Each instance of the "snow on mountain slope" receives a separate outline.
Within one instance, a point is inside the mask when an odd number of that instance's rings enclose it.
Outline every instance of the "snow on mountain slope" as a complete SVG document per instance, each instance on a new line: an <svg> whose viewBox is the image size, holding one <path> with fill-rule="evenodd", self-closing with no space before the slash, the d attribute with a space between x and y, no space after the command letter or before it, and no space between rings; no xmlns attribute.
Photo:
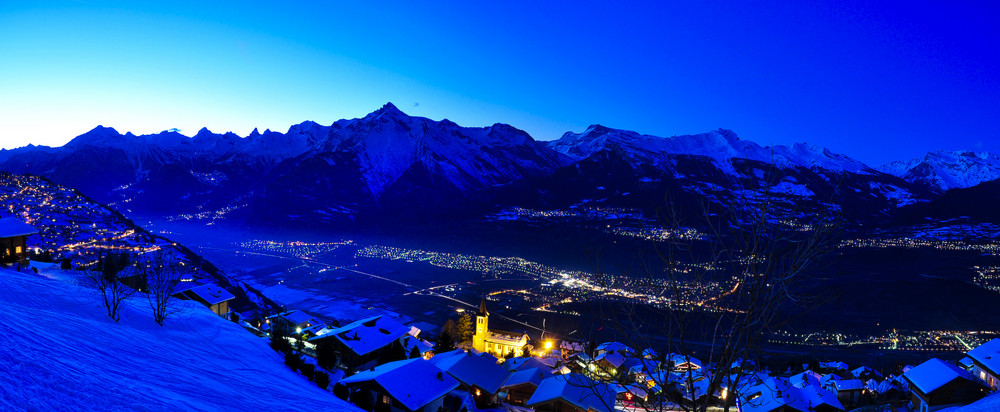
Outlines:
<svg viewBox="0 0 1000 412"><path fill-rule="evenodd" d="M924 184L936 190L945 191L955 188L967 188L986 181L1000 179L1000 155L983 152L959 151L935 151L928 153L922 158L893 162L877 167L882 171L902 178L912 183Z"/></svg>
<svg viewBox="0 0 1000 412"><path fill-rule="evenodd" d="M739 139L734 132L722 129L702 134L667 137L644 135L630 131L609 128L599 125L591 125L584 133L577 134L568 132L559 139L549 143L550 147L559 152L576 159L583 159L601 150L612 148L621 149L636 159L657 164L667 163L670 155L697 155L712 158L720 169L732 173L733 169L730 163L731 159L749 159L782 166L818 167L823 169L861 174L878 173L863 163L844 155L833 153L821 147L799 143L789 146L763 147L753 142Z"/></svg>
<svg viewBox="0 0 1000 412"><path fill-rule="evenodd" d="M361 119L340 120L326 129L328 136L314 145L310 153L316 155L326 152L346 152L356 155L364 179L372 195L377 197L415 165L420 165L462 191L509 182L531 174L550 171L561 165L559 155L533 140L527 133L508 125L500 124L482 128L462 127L446 119L439 121L406 115L390 102Z"/></svg>
<svg viewBox="0 0 1000 412"><path fill-rule="evenodd" d="M189 301L177 301L179 312L171 316L162 328L153 322L149 307L141 298L127 302L119 324L109 319L96 293L75 284L76 274L49 265L34 263L42 268L41 275L0 268L0 305L4 310L4 320L0 325L0 410L235 410L357 410L284 366L281 357L269 348L266 341L217 316L199 304Z"/></svg>

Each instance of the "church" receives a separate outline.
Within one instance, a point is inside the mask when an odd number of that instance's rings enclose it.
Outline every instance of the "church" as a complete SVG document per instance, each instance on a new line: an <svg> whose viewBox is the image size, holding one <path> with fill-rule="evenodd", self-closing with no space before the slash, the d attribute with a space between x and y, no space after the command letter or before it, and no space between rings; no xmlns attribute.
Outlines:
<svg viewBox="0 0 1000 412"><path fill-rule="evenodd" d="M476 316L476 323L475 332L473 336L473 348L479 351L490 353L503 358L514 356L519 356L524 348L528 345L528 335L498 330L490 330L488 326L488 320L489 314L486 308L485 298L483 298Z"/></svg>

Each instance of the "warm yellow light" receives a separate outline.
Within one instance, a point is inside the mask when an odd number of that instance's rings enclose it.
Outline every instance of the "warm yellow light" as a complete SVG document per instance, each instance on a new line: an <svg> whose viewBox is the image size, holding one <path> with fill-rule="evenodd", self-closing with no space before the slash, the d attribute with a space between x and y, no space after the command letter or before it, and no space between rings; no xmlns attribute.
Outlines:
<svg viewBox="0 0 1000 412"><path fill-rule="evenodd" d="M553 345L552 341L545 341L544 343L544 347L546 350L551 349Z"/></svg>

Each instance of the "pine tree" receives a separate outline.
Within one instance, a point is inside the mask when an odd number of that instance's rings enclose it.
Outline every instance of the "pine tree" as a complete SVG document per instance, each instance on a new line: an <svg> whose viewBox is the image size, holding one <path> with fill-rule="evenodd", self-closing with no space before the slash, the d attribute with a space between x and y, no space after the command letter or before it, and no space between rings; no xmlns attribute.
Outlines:
<svg viewBox="0 0 1000 412"><path fill-rule="evenodd" d="M463 312L458 321L456 327L456 332L460 342L467 342L472 341L474 332L473 325L471 317L467 312Z"/></svg>
<svg viewBox="0 0 1000 412"><path fill-rule="evenodd" d="M440 353L447 352L455 349L455 339L451 332L447 328L443 328L437 339L435 347L435 352ZM451 323L451 320L447 321Z"/></svg>

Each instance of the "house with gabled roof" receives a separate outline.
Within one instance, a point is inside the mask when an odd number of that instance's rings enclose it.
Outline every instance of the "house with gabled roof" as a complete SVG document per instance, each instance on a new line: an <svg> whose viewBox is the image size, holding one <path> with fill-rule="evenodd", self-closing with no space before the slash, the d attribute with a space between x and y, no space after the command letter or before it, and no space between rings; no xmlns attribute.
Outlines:
<svg viewBox="0 0 1000 412"><path fill-rule="evenodd" d="M339 382L351 389L351 401L357 404L371 404L375 410L397 412L435 412L442 406L445 395L461 385L458 381L425 359L416 358L387 363L343 379ZM356 399L363 396L368 398L364 400Z"/></svg>
<svg viewBox="0 0 1000 412"><path fill-rule="evenodd" d="M505 402L512 405L521 406L525 406L528 401L540 384L542 380L555 376L551 369L543 366L544 367L534 367L521 370L513 371L507 380L500 386L501 396Z"/></svg>
<svg viewBox="0 0 1000 412"><path fill-rule="evenodd" d="M527 406L533 408L537 412L584 412L588 411L601 412L614 412L615 405L616 391L607 384L594 381L581 374L574 373L566 375L558 375L542 380L538 387L527 402Z"/></svg>
<svg viewBox="0 0 1000 412"><path fill-rule="evenodd" d="M843 411L844 407L833 393L821 387L816 383L814 375L803 375L792 381L783 378L771 377L764 378L757 384L741 391L740 410L744 412L808 411L825 412Z"/></svg>
<svg viewBox="0 0 1000 412"><path fill-rule="evenodd" d="M187 299L196 301L206 306L216 314L221 316L226 315L230 312L230 302L236 298L233 294L217 285L211 284L206 284L193 287L182 292L183 296Z"/></svg>
<svg viewBox="0 0 1000 412"><path fill-rule="evenodd" d="M930 412L948 407L966 404L974 401L984 396L986 388L968 372L954 365L936 358L932 358L902 374L908 383L911 394L911 405L918 412Z"/></svg>
<svg viewBox="0 0 1000 412"><path fill-rule="evenodd" d="M989 386L991 391L996 391L1000 385L1000 338L996 338L973 349L967 353L967 357L971 360L972 366L971 372L975 378Z"/></svg>
<svg viewBox="0 0 1000 412"><path fill-rule="evenodd" d="M856 405L860 403L862 393L865 388L864 382L859 379L843 379L833 381L830 388L836 395L838 400L845 405Z"/></svg>
<svg viewBox="0 0 1000 412"><path fill-rule="evenodd" d="M378 358L389 351L397 351L400 358L405 358L406 354L400 340L405 336L409 336L410 328L387 316L379 315L353 322L343 326L309 338L309 342L316 345L333 345L338 355L340 363L349 370L359 370L366 369L374 365Z"/></svg>
<svg viewBox="0 0 1000 412"><path fill-rule="evenodd" d="M36 228L14 217L7 217L5 218L0 218L0 264L23 263L27 263L28 257L27 245L26 241L28 236L40 233Z"/></svg>
<svg viewBox="0 0 1000 412"><path fill-rule="evenodd" d="M498 359L488 353L474 353L470 351L462 354L456 353L447 353L442 357L434 356L430 361L438 367L456 379L461 383L461 388L472 394L478 407L482 408L493 404L497 399L497 395L501 386L512 373L498 363Z"/></svg>
<svg viewBox="0 0 1000 412"><path fill-rule="evenodd" d="M307 313L299 310L292 310L267 317L265 320L272 332L284 336L289 336L300 333L302 330L322 323Z"/></svg>

